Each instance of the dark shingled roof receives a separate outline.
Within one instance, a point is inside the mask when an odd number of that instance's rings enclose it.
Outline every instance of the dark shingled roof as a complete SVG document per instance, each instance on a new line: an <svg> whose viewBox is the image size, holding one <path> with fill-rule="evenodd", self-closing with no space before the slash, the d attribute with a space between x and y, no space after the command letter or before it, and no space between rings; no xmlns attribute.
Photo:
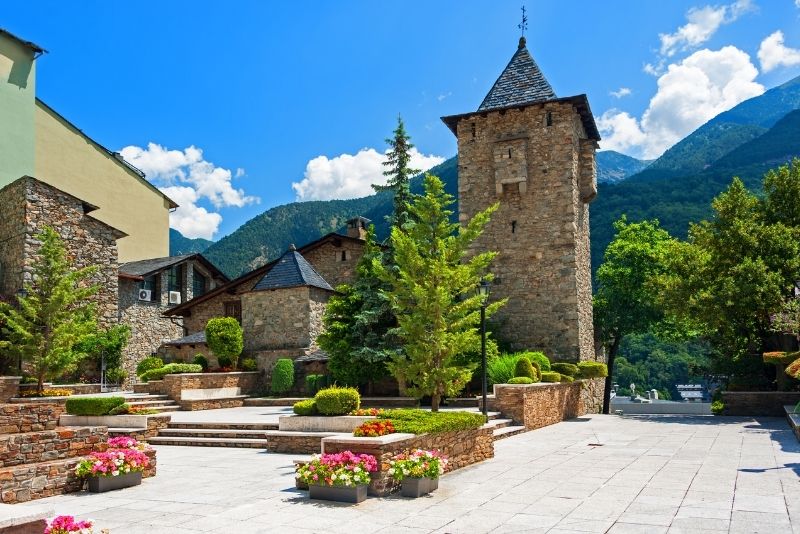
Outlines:
<svg viewBox="0 0 800 534"><path fill-rule="evenodd" d="M294 362L303 363L320 362L324 362L329 360L329 355L325 351L318 349L308 354L298 357Z"/></svg>
<svg viewBox="0 0 800 534"><path fill-rule="evenodd" d="M183 345L187 345L202 344L206 343L206 335L204 331L200 331L181 338L166 342L165 344L173 346Z"/></svg>
<svg viewBox="0 0 800 534"><path fill-rule="evenodd" d="M289 250L285 253L254 287L253 290L265 290L306 286L310 286L332 291L334 290L323 278L292 245Z"/></svg>
<svg viewBox="0 0 800 534"><path fill-rule="evenodd" d="M545 101L557 98L555 93L528 51L523 36L520 40L518 49L479 107L477 111L486 111L498 108Z"/></svg>
<svg viewBox="0 0 800 534"><path fill-rule="evenodd" d="M120 273L126 274L132 276L143 276L170 267L190 258L195 254L186 254L184 255L172 256L159 258L155 258L125 263L119 266Z"/></svg>

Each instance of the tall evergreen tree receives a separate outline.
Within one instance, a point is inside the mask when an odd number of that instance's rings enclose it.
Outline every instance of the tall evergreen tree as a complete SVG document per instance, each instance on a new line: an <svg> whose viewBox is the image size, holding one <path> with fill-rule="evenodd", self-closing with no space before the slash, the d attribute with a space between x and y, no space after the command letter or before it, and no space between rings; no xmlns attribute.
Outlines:
<svg viewBox="0 0 800 534"><path fill-rule="evenodd" d="M385 185L372 185L377 192L386 191L392 191L394 195L394 208L389 220L391 226L402 227L409 222L408 205L412 198L412 194L410 190L410 181L412 177L420 173L421 171L410 167L411 150L414 146L410 141L410 137L406 132L402 118L398 114L398 123L393 138L387 138L386 142L391 147L387 155L387 160L382 164L388 168L383 174L388 178Z"/></svg>

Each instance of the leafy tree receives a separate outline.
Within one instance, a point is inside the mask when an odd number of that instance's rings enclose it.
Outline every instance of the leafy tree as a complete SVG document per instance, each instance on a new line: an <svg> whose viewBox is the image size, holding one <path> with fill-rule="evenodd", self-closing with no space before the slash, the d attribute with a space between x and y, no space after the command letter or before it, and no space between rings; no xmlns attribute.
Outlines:
<svg viewBox="0 0 800 534"><path fill-rule="evenodd" d="M205 329L206 337L206 341L209 348L219 359L229 359L234 369L237 369L238 359L243 349L243 335L241 326L235 318L231 317L217 317L209 320Z"/></svg>
<svg viewBox="0 0 800 534"><path fill-rule="evenodd" d="M18 298L17 307L4 303L0 305L0 320L8 340L2 348L3 352L21 356L29 365L38 382L37 391L42 394L44 380L54 378L73 369L87 354L80 349L81 344L97 331L95 305L89 299L99 288L95 285L90 285L85 281L98 269L94 267L75 269L58 234L50 227L45 227L37 237L41 244L38 261L34 262L32 283L25 283L27 295Z"/></svg>
<svg viewBox="0 0 800 534"><path fill-rule="evenodd" d="M474 351L481 341L477 327L482 301L475 289L495 256L495 252L468 254L471 243L480 235L497 205L477 214L463 227L449 221L454 198L445 192L443 184L436 176L426 175L424 194L415 198L409 206L410 222L402 228L392 227L391 239L396 267L388 267L375 259L373 266L380 279L386 282L390 289L385 292L399 323L395 331L403 345L403 353L394 356L387 366L394 376L407 381L411 393L419 396L431 395L431 409L437 412L442 396L456 394L470 378L473 367L456 365L456 357ZM491 316L506 301L498 301L487 306L487 315Z"/></svg>
<svg viewBox="0 0 800 534"><path fill-rule="evenodd" d="M673 240L668 233L660 227L657 220L631 223L624 216L614 223L617 234L606 250L604 262L598 270L596 278L598 286L594 299L594 313L596 326L606 350L609 375L606 379L603 411L608 414L615 360L620 344L625 336L648 331L652 326L663 320L663 313L657 302L655 289L651 282L656 276L664 273L666 254L669 245Z"/></svg>
<svg viewBox="0 0 800 534"><path fill-rule="evenodd" d="M107 329L100 329L88 336L75 347L77 351L84 353L90 358L98 363L105 359L107 373L113 370L122 368L122 354L124 349L128 342L130 335L130 327L126 325L115 325Z"/></svg>
<svg viewBox="0 0 800 534"><path fill-rule="evenodd" d="M394 132L394 137L385 139L390 148L384 165L388 168L383 174L389 178L385 185L372 185L377 192L390 191L394 194L393 203L394 209L389 219L391 226L404 227L409 221L408 205L412 199L412 194L410 190L410 180L421 171L409 167L411 156L410 151L414 146L410 141L410 137L406 132L402 118L398 115L398 123Z"/></svg>

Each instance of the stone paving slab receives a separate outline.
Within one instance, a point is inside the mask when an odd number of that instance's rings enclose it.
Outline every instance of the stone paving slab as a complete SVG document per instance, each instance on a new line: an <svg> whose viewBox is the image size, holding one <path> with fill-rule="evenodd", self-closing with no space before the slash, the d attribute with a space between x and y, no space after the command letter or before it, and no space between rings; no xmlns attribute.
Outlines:
<svg viewBox="0 0 800 534"><path fill-rule="evenodd" d="M160 447L158 476L144 481L141 486L104 494L73 494L44 499L33 504L51 507L58 513L94 519L97 528L109 528L113 534L214 532L239 533L434 533L438 534L535 532L548 533L628 533L739 532L800 533L800 447L784 419L675 416L597 416L583 417L496 442L496 458L446 475L435 494L415 500L398 497L372 498L357 506L308 500L306 492L295 491L292 462L298 455L269 454L255 449L203 449L184 447ZM248 420L253 414L243 413L240 420Z"/></svg>

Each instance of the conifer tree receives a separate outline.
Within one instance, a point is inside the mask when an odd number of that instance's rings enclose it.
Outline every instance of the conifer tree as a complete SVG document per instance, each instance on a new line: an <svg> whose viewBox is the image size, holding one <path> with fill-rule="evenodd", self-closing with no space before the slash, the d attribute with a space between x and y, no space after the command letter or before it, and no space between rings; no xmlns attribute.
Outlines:
<svg viewBox="0 0 800 534"><path fill-rule="evenodd" d="M88 298L99 290L97 285L87 285L86 279L96 271L96 267L76 269L67 257L65 248L58 234L50 227L45 227L37 237L41 244L38 261L34 263L32 283L25 283L26 296L18 297L18 307L3 303L0 307L0 322L9 342L2 347L3 352L21 356L28 363L38 383L37 392L42 394L44 380L54 378L74 369L80 360L87 356L78 346L97 331L95 306Z"/></svg>
<svg viewBox="0 0 800 534"><path fill-rule="evenodd" d="M377 192L386 191L392 191L394 195L393 204L394 208L389 220L391 227L397 226L402 228L408 221L408 211L407 207L412 198L410 187L410 179L421 172L409 166L411 157L410 151L414 146L410 141L410 137L406 132L402 118L398 114L398 123L393 138L387 138L386 142L391 147L387 155L387 160L382 164L388 168L383 174L388 177L386 185L372 185Z"/></svg>

